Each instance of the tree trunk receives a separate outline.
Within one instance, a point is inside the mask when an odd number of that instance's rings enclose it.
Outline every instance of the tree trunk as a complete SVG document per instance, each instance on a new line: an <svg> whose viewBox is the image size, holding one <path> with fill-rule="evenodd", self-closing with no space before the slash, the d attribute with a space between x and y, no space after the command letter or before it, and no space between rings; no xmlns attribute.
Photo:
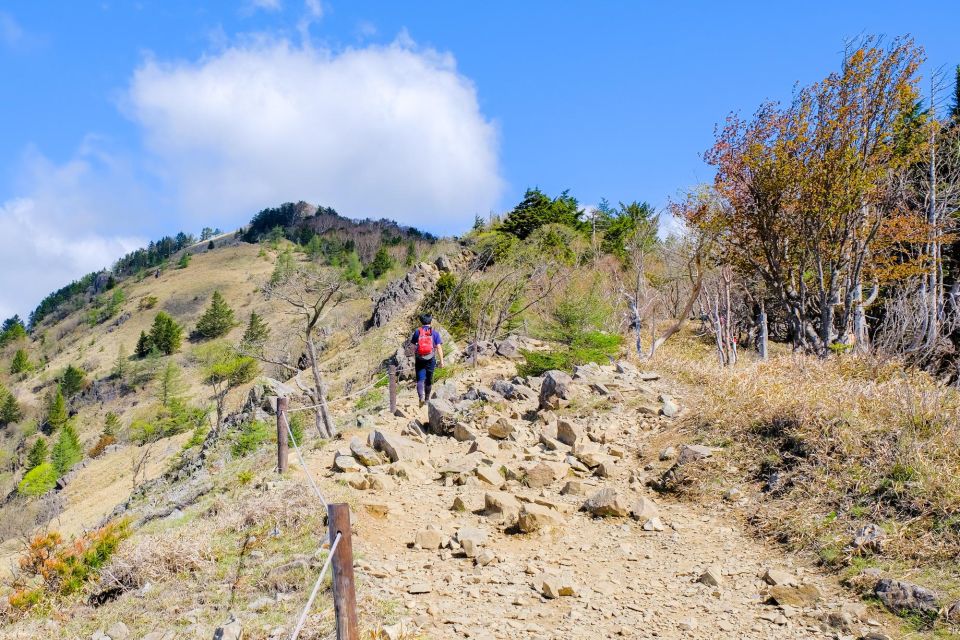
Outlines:
<svg viewBox="0 0 960 640"><path fill-rule="evenodd" d="M318 363L315 346L311 337L307 335L306 344L311 363L312 370L315 380L315 401L318 406L315 411L316 419L316 425L321 437L330 439L336 434L336 429L332 419L327 405L325 387Z"/></svg>
<svg viewBox="0 0 960 640"><path fill-rule="evenodd" d="M761 308L758 321L759 325L759 333L757 342L760 359L766 361L768 357L768 321L764 306L761 303Z"/></svg>
<svg viewBox="0 0 960 640"><path fill-rule="evenodd" d="M829 354L829 348L832 342L834 317L834 309L830 295L825 295L821 297L821 324L819 337L821 342L821 356L824 357Z"/></svg>
<svg viewBox="0 0 960 640"><path fill-rule="evenodd" d="M865 310L865 304L863 296L862 284L858 283L854 288L853 305L853 327L854 349L855 353L861 354L865 354L869 353L870 349Z"/></svg>

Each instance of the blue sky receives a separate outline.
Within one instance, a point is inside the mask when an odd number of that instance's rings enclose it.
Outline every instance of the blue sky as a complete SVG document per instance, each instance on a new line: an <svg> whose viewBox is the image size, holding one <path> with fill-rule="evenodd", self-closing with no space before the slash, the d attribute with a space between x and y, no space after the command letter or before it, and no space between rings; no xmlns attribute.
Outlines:
<svg viewBox="0 0 960 640"><path fill-rule="evenodd" d="M712 178L699 156L711 142L713 127L731 111L751 112L764 98L788 99L795 83L812 83L837 67L844 40L861 34L912 35L926 50L931 67L960 64L959 10L954 2L927 2L921 9L901 2L762 3L758 2L431 2L304 0L65 2L10 0L0 3L0 105L0 226L0 272L18 274L0 282L0 316L27 312L47 291L100 266L152 236L206 226L238 227L260 207L298 198L333 205L349 216L389 216L441 234L462 231L475 215L508 209L530 185L555 193L568 187L581 202L645 200L662 207L677 191Z"/></svg>

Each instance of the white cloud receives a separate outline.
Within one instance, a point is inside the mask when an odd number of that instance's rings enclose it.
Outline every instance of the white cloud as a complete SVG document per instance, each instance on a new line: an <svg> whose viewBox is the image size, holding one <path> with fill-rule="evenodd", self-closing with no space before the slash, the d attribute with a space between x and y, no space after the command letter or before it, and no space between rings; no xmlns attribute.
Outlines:
<svg viewBox="0 0 960 640"><path fill-rule="evenodd" d="M496 127L480 112L474 85L457 71L453 57L404 42L335 52L280 41L239 44L195 62L145 61L135 72L126 98L129 115L143 127L146 144L184 209L204 224L245 218L262 207L299 198L330 206L352 217L390 217L434 231L453 232L468 227L475 213L484 214L497 204L503 185L499 165Z"/></svg>
<svg viewBox="0 0 960 640"><path fill-rule="evenodd" d="M42 297L84 274L109 266L113 260L143 244L142 239L126 237L108 237L61 225L56 216L51 216L34 199L14 199L0 205L0 228L8 231L0 235L0 252L7 267L0 271L0 318L7 318L18 312L24 319Z"/></svg>
<svg viewBox="0 0 960 640"><path fill-rule="evenodd" d="M281 0L249 0L246 6L248 11L260 10L271 11L279 11L282 7Z"/></svg>
<svg viewBox="0 0 960 640"><path fill-rule="evenodd" d="M124 162L105 151L100 141L91 137L85 140L71 160L61 165L54 164L33 149L24 154L21 192L27 195L0 202L0 253L4 267L0 272L0 320L18 312L24 318L44 296L85 274L109 266L118 257L144 244L144 240L131 231L145 222L135 214L143 211L141 198L131 181Z"/></svg>

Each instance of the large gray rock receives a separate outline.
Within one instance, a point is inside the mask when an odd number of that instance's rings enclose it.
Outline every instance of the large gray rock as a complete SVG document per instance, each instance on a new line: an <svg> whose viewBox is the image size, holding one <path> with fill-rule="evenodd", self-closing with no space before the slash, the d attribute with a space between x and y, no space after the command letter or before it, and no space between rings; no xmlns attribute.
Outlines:
<svg viewBox="0 0 960 640"><path fill-rule="evenodd" d="M411 311L413 307L421 302L428 292L432 290L439 278L440 271L436 265L421 263L416 265L403 277L390 283L374 302L373 313L367 323L367 328L382 327L394 318L401 317Z"/></svg>
<svg viewBox="0 0 960 640"><path fill-rule="evenodd" d="M458 421L456 409L449 400L442 398L435 398L428 403L428 417L431 432L438 435L452 435Z"/></svg>
<svg viewBox="0 0 960 640"><path fill-rule="evenodd" d="M541 409L554 409L559 408L560 400L569 400L572 395L573 380L567 373L557 370L552 370L545 373L543 379L540 391L539 402Z"/></svg>
<svg viewBox="0 0 960 640"><path fill-rule="evenodd" d="M938 614L940 608L938 596L932 591L914 584L886 578L879 580L874 589L874 593L888 609L899 615L910 613L918 613L935 616Z"/></svg>
<svg viewBox="0 0 960 640"><path fill-rule="evenodd" d="M520 351L521 347L521 341L515 336L509 336L497 344L496 351L497 355L510 359L522 359L523 357Z"/></svg>
<svg viewBox="0 0 960 640"><path fill-rule="evenodd" d="M371 433L372 444L373 448L384 453L393 462L408 461L425 459L427 453L425 447L401 436L391 434L378 430Z"/></svg>

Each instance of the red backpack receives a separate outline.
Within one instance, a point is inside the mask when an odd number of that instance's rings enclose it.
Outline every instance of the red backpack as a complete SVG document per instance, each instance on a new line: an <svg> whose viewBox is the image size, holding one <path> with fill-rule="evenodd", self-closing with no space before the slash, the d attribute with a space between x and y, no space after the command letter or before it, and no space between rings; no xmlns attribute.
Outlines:
<svg viewBox="0 0 960 640"><path fill-rule="evenodd" d="M431 327L422 327L419 332L417 347L417 355L421 357L427 357L433 355L434 343L432 331Z"/></svg>

